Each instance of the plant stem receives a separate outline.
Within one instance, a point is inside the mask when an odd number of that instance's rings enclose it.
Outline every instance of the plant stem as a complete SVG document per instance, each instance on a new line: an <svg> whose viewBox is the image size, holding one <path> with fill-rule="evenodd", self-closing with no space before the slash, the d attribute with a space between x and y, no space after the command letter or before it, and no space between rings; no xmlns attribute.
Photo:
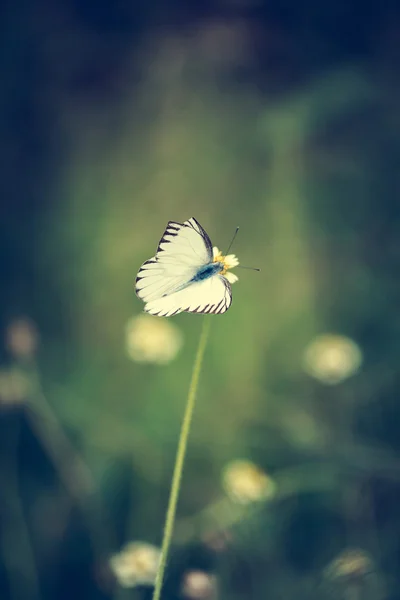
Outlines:
<svg viewBox="0 0 400 600"><path fill-rule="evenodd" d="M111 544L111 536L108 531L101 504L96 493L96 483L87 464L65 432L57 416L42 389L39 370L33 362L28 371L33 388L31 401L28 405L27 416L33 431L36 435L53 464L62 483L85 517L92 543L95 561L101 561Z"/></svg>
<svg viewBox="0 0 400 600"><path fill-rule="evenodd" d="M19 485L19 475L18 452L20 429L20 423L11 423L8 433L10 444L7 449L6 456L1 475L1 508L5 518L1 530L0 545L3 556L3 562L8 573L10 592L10 599L17 600L28 597L32 600L41 600L42 596L40 586L40 581L35 554L28 525L26 519L24 507Z"/></svg>
<svg viewBox="0 0 400 600"><path fill-rule="evenodd" d="M171 488L167 511L161 550L160 563L156 578L153 600L159 600L160 598L163 581L169 549L172 537L180 488L189 433L194 410L197 390L202 363L210 326L210 318L204 318L203 325L193 369L179 440L172 480Z"/></svg>

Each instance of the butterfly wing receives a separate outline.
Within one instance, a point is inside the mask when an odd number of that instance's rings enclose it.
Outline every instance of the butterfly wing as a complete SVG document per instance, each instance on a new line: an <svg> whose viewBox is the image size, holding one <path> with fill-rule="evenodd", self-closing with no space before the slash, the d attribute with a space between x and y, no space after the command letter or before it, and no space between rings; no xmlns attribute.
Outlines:
<svg viewBox="0 0 400 600"><path fill-rule="evenodd" d="M181 312L203 313L210 314L223 314L230 306L232 301L231 284L221 275L214 275L208 279L193 283L182 289L168 295L146 301L145 311L155 316L160 316L167 317L175 315Z"/></svg>
<svg viewBox="0 0 400 600"><path fill-rule="evenodd" d="M182 265L188 265L191 267L199 267L213 260L212 242L205 231L196 219L192 218L182 224L170 221L159 243L156 255L157 261L164 264L178 263Z"/></svg>
<svg viewBox="0 0 400 600"><path fill-rule="evenodd" d="M155 257L145 261L141 267L136 279L136 294L145 302L149 302L184 289L189 283L200 267L212 261L213 255L212 244L208 235L196 219L192 218L182 224L173 221L169 222L159 243Z"/></svg>

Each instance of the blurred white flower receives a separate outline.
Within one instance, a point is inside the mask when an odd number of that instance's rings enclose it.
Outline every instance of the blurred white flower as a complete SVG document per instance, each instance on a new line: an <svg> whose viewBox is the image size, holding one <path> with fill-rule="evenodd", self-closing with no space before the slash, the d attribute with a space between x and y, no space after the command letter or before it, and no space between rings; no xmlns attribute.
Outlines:
<svg viewBox="0 0 400 600"><path fill-rule="evenodd" d="M371 558L364 550L356 548L348 548L339 554L324 570L324 575L329 579L361 580L367 575L374 572L375 568L374 564Z"/></svg>
<svg viewBox="0 0 400 600"><path fill-rule="evenodd" d="M232 542L232 535L230 531L226 529L220 529L215 530L209 530L204 532L201 537L203 543L215 553L220 553L226 550L228 546L228 544Z"/></svg>
<svg viewBox="0 0 400 600"><path fill-rule="evenodd" d="M26 401L31 389L31 382L24 372L16 368L4 369L0 369L0 407L9 407L20 404Z"/></svg>
<svg viewBox="0 0 400 600"><path fill-rule="evenodd" d="M112 556L110 560L110 566L119 584L123 587L134 587L140 585L154 585L155 580L160 560L160 549L150 544L143 542L130 542L124 546L120 552Z"/></svg>
<svg viewBox="0 0 400 600"><path fill-rule="evenodd" d="M181 592L184 597L193 600L212 600L216 598L217 582L215 575L199 570L190 570L184 573Z"/></svg>
<svg viewBox="0 0 400 600"><path fill-rule="evenodd" d="M38 332L34 323L29 319L24 317L15 320L9 323L6 330L6 345L14 357L22 359L29 359L34 356L38 345Z"/></svg>
<svg viewBox="0 0 400 600"><path fill-rule="evenodd" d="M331 598L337 600L347 600L350 598L361 598L364 600L382 600L387 597L387 586L382 573L378 570L377 566L370 555L365 551L359 548L347 548L334 558L324 570L321 582L321 590L323 597Z"/></svg>
<svg viewBox="0 0 400 600"><path fill-rule="evenodd" d="M128 319L125 330L126 349L129 357L136 362L163 364L167 364L174 359L181 347L183 342L183 337L180 330L172 323L164 319L156 318L145 314Z"/></svg>
<svg viewBox="0 0 400 600"><path fill-rule="evenodd" d="M269 499L274 496L276 489L276 483L259 467L253 463L246 460L237 460L228 464L223 471L222 481L225 491L230 498L236 502L243 504Z"/></svg>
<svg viewBox="0 0 400 600"><path fill-rule="evenodd" d="M326 384L333 385L339 383L352 375L358 371L362 362L362 354L360 348L354 341L347 337L333 334L325 334L317 337L309 344L304 353L304 370L313 377Z"/></svg>

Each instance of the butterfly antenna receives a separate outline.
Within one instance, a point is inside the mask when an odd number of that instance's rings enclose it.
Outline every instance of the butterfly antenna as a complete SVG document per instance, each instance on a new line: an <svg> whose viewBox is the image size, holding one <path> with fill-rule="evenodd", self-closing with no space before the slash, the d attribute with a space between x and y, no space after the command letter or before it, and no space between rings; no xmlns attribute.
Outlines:
<svg viewBox="0 0 400 600"><path fill-rule="evenodd" d="M239 230L239 225L236 229L228 248L226 252L225 253L225 257L229 252L229 251L231 248ZM237 265L237 268L242 268L257 271L261 271L261 269L259 268L249 267L247 266Z"/></svg>
<svg viewBox="0 0 400 600"><path fill-rule="evenodd" d="M239 230L239 227L236 227L236 229L231 241L226 252L225 251L225 255L227 255L232 246L235 239Z"/></svg>
<svg viewBox="0 0 400 600"><path fill-rule="evenodd" d="M250 267L248 266L238 265L234 268L242 268L256 271L260 272L262 270L259 268Z"/></svg>

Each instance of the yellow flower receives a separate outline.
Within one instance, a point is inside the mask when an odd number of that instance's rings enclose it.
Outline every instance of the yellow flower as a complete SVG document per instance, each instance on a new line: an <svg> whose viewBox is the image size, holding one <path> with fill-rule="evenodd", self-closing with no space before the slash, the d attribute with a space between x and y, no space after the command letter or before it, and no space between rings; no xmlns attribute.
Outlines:
<svg viewBox="0 0 400 600"><path fill-rule="evenodd" d="M154 585L155 580L160 560L160 552L159 548L144 542L130 542L118 553L112 556L110 560L110 566L119 584L123 587L134 587L140 585Z"/></svg>
<svg viewBox="0 0 400 600"><path fill-rule="evenodd" d="M360 348L354 341L347 337L339 335L329 334L319 336L313 340L305 350L304 359L304 368L307 373L317 379L326 384L333 385L339 383L352 375L358 371L362 362L362 354Z"/></svg>
<svg viewBox="0 0 400 600"><path fill-rule="evenodd" d="M216 598L217 586L216 577L213 575L204 571L198 570L190 570L185 573L183 577L182 589L181 590L184 597L193 600L211 600Z"/></svg>
<svg viewBox="0 0 400 600"><path fill-rule="evenodd" d="M329 579L343 579L360 580L365 576L375 571L373 562L369 555L363 550L355 548L349 548L340 553L327 567L324 572L325 576Z"/></svg>
<svg viewBox="0 0 400 600"><path fill-rule="evenodd" d="M236 502L243 504L269 499L273 496L276 490L276 484L262 469L250 461L244 460L237 460L228 464L225 468L223 474L223 486L228 496Z"/></svg>
<svg viewBox="0 0 400 600"><path fill-rule="evenodd" d="M232 273L228 273L227 271L239 265L239 261L236 256L237 255L231 254L223 256L218 247L213 247L213 262L220 262L223 266L223 270L219 273L222 275L232 284L238 281L238 277Z"/></svg>
<svg viewBox="0 0 400 600"><path fill-rule="evenodd" d="M180 331L174 324L163 319L158 319L151 316L143 314L132 318L128 320L125 331L126 349L129 357L136 362L143 362L161 364L166 364L173 360L182 346L183 341L183 337Z"/></svg>

